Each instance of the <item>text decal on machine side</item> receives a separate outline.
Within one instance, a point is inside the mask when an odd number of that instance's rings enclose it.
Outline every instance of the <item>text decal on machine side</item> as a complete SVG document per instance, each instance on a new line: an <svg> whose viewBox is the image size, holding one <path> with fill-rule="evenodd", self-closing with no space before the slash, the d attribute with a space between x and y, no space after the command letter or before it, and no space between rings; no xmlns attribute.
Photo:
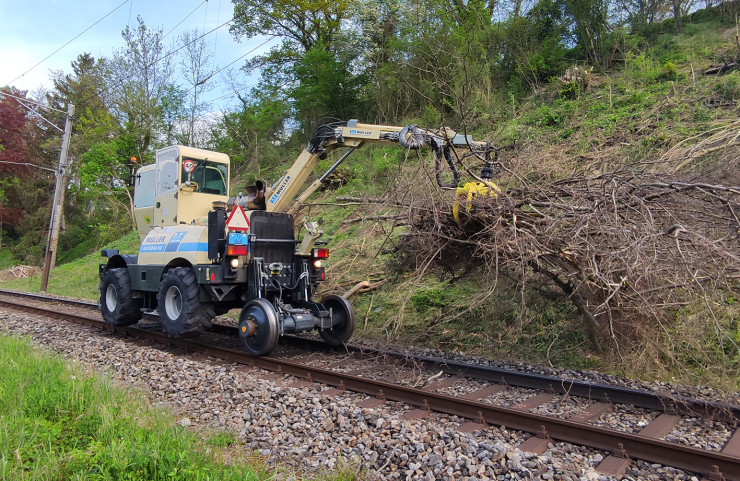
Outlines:
<svg viewBox="0 0 740 481"><path fill-rule="evenodd" d="M271 197L269 202L272 204L276 203L290 181L291 180L291 176L287 175L285 175L285 177L275 192Z"/></svg>
<svg viewBox="0 0 740 481"><path fill-rule="evenodd" d="M372 135L372 131L368 130L364 130L350 129L350 135L365 135L369 136Z"/></svg>

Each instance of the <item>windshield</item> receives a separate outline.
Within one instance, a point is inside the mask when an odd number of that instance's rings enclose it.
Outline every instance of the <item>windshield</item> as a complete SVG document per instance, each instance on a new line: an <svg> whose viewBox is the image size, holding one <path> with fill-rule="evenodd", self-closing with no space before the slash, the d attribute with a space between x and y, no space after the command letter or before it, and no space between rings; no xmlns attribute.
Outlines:
<svg viewBox="0 0 740 481"><path fill-rule="evenodd" d="M195 182L198 186L196 192L218 195L227 195L228 164L225 164L182 156L181 183L184 184L188 179L188 172L184 169L192 163L195 167L190 176L191 182Z"/></svg>

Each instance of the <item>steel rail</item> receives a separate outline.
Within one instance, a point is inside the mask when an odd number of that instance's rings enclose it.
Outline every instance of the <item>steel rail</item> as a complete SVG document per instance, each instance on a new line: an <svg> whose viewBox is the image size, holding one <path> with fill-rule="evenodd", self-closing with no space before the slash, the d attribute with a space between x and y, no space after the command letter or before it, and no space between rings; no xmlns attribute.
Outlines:
<svg viewBox="0 0 740 481"><path fill-rule="evenodd" d="M102 321L72 314L0 300L0 305L64 320L99 327L114 332L220 358L234 362L298 377L334 386L342 385L351 391L384 397L389 400L427 407L431 410L473 419L482 414L486 422L536 434L543 426L552 439L614 452L621 443L630 457L674 467L697 473L710 473L717 466L727 480L740 481L740 458L712 451L689 447L639 435L610 430L592 425L550 417L519 410L406 387L382 381L368 379L279 359L267 357L253 357L242 351L210 345L204 345L191 340L169 338L165 333L130 327L112 327Z"/></svg>
<svg viewBox="0 0 740 481"><path fill-rule="evenodd" d="M740 407L721 402L693 399L678 395L669 395L628 388L553 377L487 366L481 366L427 356L411 355L407 353L346 345L345 352L365 355L390 356L419 363L429 370L442 371L447 375L462 376L513 386L541 390L553 389L556 393L615 403L627 404L668 413L702 417L726 422L734 426L740 425ZM323 351L331 349L322 341L303 337L283 336L280 340L293 347L306 347L312 350ZM97 309L97 304L77 300L53 298L41 295L0 289L0 294L4 294L41 300L63 302ZM214 332L225 335L238 336L238 330L232 326L213 324Z"/></svg>
<svg viewBox="0 0 740 481"><path fill-rule="evenodd" d="M97 309L99 304L72 299L51 297L46 295L0 289L0 295L7 295L36 299L46 302L55 301L62 303L64 303Z"/></svg>
<svg viewBox="0 0 740 481"><path fill-rule="evenodd" d="M628 388L554 377L523 372L446 360L427 356L411 355L407 353L346 345L347 352L366 355L389 356L416 362L432 371L442 371L448 375L489 381L494 383L539 390L553 389L556 393L614 403L627 404L668 413L703 417L726 422L735 426L740 425L740 407L719 402L693 399L678 395L674 396ZM314 350L327 349L323 341L292 336L284 336L285 343L295 347L304 346ZM229 334L230 326L219 326L222 333Z"/></svg>

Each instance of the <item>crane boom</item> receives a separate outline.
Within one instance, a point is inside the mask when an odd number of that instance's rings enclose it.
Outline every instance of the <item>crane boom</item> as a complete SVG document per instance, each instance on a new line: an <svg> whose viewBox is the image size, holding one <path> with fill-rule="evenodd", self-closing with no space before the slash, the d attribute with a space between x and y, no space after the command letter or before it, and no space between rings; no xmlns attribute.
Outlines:
<svg viewBox="0 0 740 481"><path fill-rule="evenodd" d="M446 128L436 131L421 129L415 126L391 126L360 123L356 120L350 120L346 125L330 124L319 128L309 144L279 181L272 188L268 188L266 194L266 211L271 212L280 212L285 210L298 195L299 191L320 160L324 160L329 152L339 147L349 147L350 149L329 171L316 181L297 198L302 203L320 187L327 175L341 163L352 151L370 143L397 143L406 148L419 148L423 145L429 145L436 150L439 156L447 143L464 148L484 149L487 144L483 142L474 142L468 137L458 134ZM451 158L447 155L451 168L453 167Z"/></svg>

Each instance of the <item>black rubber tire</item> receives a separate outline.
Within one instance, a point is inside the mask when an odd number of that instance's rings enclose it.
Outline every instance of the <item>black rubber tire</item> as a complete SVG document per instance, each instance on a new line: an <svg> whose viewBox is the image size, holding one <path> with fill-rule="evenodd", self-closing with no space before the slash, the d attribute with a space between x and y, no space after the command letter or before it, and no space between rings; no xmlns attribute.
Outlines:
<svg viewBox="0 0 740 481"><path fill-rule="evenodd" d="M347 342L351 337L354 331L356 322L356 314L355 310L349 301L341 296L333 295L328 295L323 298L321 303L327 310L332 309L333 314L332 321L332 329L321 329L319 333L323 340L328 344L332 346L339 346Z"/></svg>
<svg viewBox="0 0 740 481"><path fill-rule="evenodd" d="M134 298L130 275L127 268L117 268L107 270L104 274L99 284L100 296L100 308L105 322L113 326L127 326L135 324L142 318L141 308L143 304L143 298Z"/></svg>
<svg viewBox="0 0 740 481"><path fill-rule="evenodd" d="M200 298L200 286L192 269L188 267L171 268L164 274L157 297L159 317L164 331L171 337L193 336L212 327L211 321L215 315L213 303L201 303ZM170 296L168 303L168 292Z"/></svg>
<svg viewBox="0 0 740 481"><path fill-rule="evenodd" d="M257 356L270 354L276 348L279 337L278 317L277 312L271 303L262 297L248 302L244 307L241 312L239 320L239 334L246 351L251 354ZM249 328L246 320L251 318L252 322L256 325L256 333L252 336L248 336Z"/></svg>

